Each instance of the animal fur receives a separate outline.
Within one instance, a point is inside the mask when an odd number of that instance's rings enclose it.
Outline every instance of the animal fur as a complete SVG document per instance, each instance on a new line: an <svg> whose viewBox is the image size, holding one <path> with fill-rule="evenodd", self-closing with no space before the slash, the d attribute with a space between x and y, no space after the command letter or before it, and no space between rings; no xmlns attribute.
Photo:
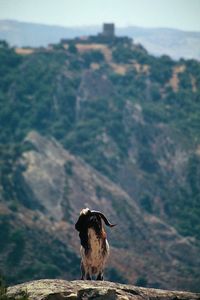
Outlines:
<svg viewBox="0 0 200 300"><path fill-rule="evenodd" d="M106 237L106 233L103 227L102 220L103 219L106 225L112 227L116 225L111 224L103 214L99 212L89 210L88 208L81 210L79 218L75 226L76 230L78 230L81 243L81 247L80 251L82 259L81 262L81 279L86 279L90 280L95 275L97 280L103 280L103 272L107 259L109 255L109 245Z"/></svg>

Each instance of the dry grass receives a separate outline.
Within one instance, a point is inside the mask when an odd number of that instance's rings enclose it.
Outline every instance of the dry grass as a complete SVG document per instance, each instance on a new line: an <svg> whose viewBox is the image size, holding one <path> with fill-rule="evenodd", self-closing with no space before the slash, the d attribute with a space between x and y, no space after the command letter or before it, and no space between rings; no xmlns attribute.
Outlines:
<svg viewBox="0 0 200 300"><path fill-rule="evenodd" d="M174 92L177 92L179 88L179 80L178 75L179 73L183 73L185 70L185 66L183 65L179 66L178 66L173 69L173 74L169 82L169 84L172 88Z"/></svg>
<svg viewBox="0 0 200 300"><path fill-rule="evenodd" d="M133 61L133 65L135 69L138 73L141 73L148 74L150 66L149 68L149 65L144 65L137 63L139 62Z"/></svg>
<svg viewBox="0 0 200 300"><path fill-rule="evenodd" d="M17 54L22 55L29 55L33 53L34 51L34 49L28 48L16 48L15 51Z"/></svg>
<svg viewBox="0 0 200 300"><path fill-rule="evenodd" d="M10 212L9 208L3 203L0 203L0 215L8 215Z"/></svg>
<svg viewBox="0 0 200 300"><path fill-rule="evenodd" d="M104 55L106 60L108 63L112 61L112 53L110 49L105 45L101 44L76 44L76 46L79 52L82 53L87 52L85 51L97 50L101 51Z"/></svg>
<svg viewBox="0 0 200 300"><path fill-rule="evenodd" d="M199 157L200 155L200 146L199 144L196 150L196 153Z"/></svg>
<svg viewBox="0 0 200 300"><path fill-rule="evenodd" d="M120 64L110 63L110 65L115 73L116 73L120 75L125 75L127 71L128 67L128 65L122 64Z"/></svg>
<svg viewBox="0 0 200 300"><path fill-rule="evenodd" d="M191 75L191 79L192 89L193 92L197 92L196 79L195 77Z"/></svg>
<svg viewBox="0 0 200 300"><path fill-rule="evenodd" d="M97 63L92 63L91 66L90 66L92 70L98 70L100 67L101 66Z"/></svg>

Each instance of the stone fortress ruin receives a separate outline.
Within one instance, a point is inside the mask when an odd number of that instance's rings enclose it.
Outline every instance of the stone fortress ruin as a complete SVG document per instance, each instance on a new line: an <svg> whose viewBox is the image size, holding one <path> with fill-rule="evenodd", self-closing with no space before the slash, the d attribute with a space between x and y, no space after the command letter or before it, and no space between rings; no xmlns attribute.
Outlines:
<svg viewBox="0 0 200 300"><path fill-rule="evenodd" d="M74 43L79 43L83 44L92 43L111 44L117 42L123 42L132 43L132 39L126 36L118 37L115 34L115 24L113 23L104 23L103 26L102 32L97 34L98 35L93 35L81 37L77 37L73 39L61 39L60 43L63 45L65 44Z"/></svg>

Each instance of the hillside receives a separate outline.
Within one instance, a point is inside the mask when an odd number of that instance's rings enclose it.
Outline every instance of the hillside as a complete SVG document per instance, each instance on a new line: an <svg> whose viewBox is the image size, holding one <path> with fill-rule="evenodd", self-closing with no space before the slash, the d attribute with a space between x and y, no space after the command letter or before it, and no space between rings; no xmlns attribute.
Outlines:
<svg viewBox="0 0 200 300"><path fill-rule="evenodd" d="M175 29L163 28L146 28L134 26L129 26L123 28L117 27L116 32L117 36L127 36L131 38L135 41L142 44L150 53L160 56L165 54L177 60L181 58L190 59L195 59L200 60L200 32L195 32L183 31ZM102 32L100 26L64 27L22 22L11 20L0 20L0 40L6 40L11 46L24 47L46 47L52 43L58 43L63 38L74 38L80 36L96 35L97 33Z"/></svg>
<svg viewBox="0 0 200 300"><path fill-rule="evenodd" d="M41 278L65 278L70 280L79 278L79 243L78 236L74 229L74 224L82 207L102 210L112 221L119 223L115 230L107 230L112 252L105 277L110 280L162 288L198 291L200 278L200 229L200 197L199 175L200 156L200 112L199 107L200 85L200 63L193 60L182 60L175 62L165 55L159 58L149 55L141 45L131 43L127 40L117 40L106 44L98 42L83 43L74 40L66 44L56 44L50 48L40 49L33 49L27 53L11 48L5 43L1 43L0 52L1 73L0 80L0 138L1 142L0 155L0 233L2 238L0 242L0 267L10 284Z"/></svg>

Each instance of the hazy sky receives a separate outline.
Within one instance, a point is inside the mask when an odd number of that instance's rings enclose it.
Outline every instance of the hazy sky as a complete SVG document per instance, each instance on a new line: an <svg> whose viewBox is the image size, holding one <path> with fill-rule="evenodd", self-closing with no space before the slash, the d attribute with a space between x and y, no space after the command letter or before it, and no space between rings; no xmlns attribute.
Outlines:
<svg viewBox="0 0 200 300"><path fill-rule="evenodd" d="M122 27L120 26L134 25L148 27L167 27L188 30L196 30L200 31L200 0L0 0L0 19L12 19L24 21L66 26L83 25L100 25L104 22L115 22L116 26Z"/></svg>

